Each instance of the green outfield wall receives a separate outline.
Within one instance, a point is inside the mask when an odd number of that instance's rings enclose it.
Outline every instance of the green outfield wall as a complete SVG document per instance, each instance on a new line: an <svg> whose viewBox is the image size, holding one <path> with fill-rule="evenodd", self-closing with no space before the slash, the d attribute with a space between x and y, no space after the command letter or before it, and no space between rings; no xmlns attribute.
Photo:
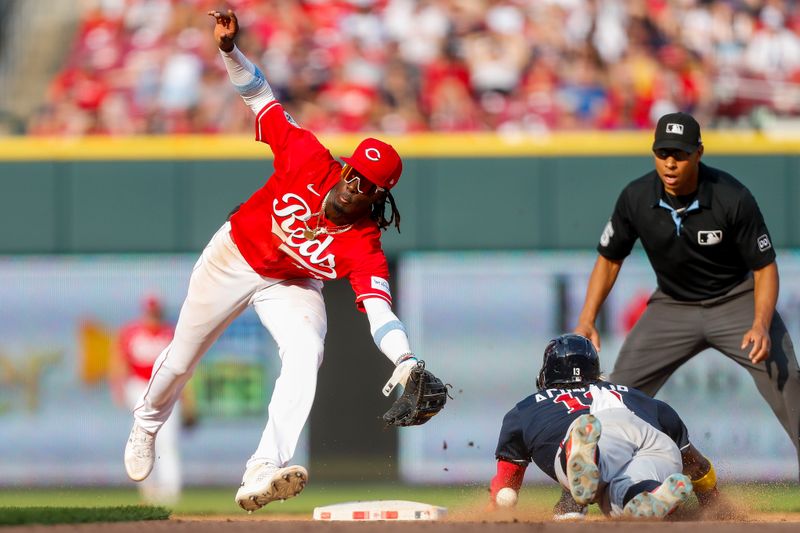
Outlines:
<svg viewBox="0 0 800 533"><path fill-rule="evenodd" d="M55 139L39 138L0 138L0 254L185 253L195 257L232 208L263 184L273 169L270 149L245 136L201 137L168 137ZM394 194L402 215L402 234L388 230L383 245L391 259L395 294L399 294L396 270L398 254L412 250L593 249L623 184L652 168L649 133L563 133L543 136L448 135L384 136L403 155L405 171ZM393 479L397 476L398 431L383 429L378 418L391 402L379 393L392 367L374 346L365 317L355 309L349 283L341 280L325 284L325 297L329 323L325 356L309 426L311 465L316 479ZM800 248L800 183L800 138L773 138L753 133L708 132L704 137L707 163L733 172L758 198L777 248ZM321 137L337 158L349 154L361 137ZM447 380L447 370L437 367L437 353L421 354Z"/></svg>
<svg viewBox="0 0 800 533"><path fill-rule="evenodd" d="M231 208L247 198L272 172L270 148L244 136L202 137L171 137L58 139L5 138L0 144L0 254L33 253L135 252L190 252L200 250ZM408 250L511 249L568 249L593 247L623 184L651 169L650 135L640 133L584 133L543 136L435 135L389 138L404 157L404 174L394 194L403 218L401 235L390 229L383 241L389 256ZM772 138L758 134L714 132L705 135L706 163L729 170L749 187L759 201L777 247L800 247L800 213L793 207L800 202L800 138ZM322 137L335 156L347 155L360 138L351 136Z"/></svg>

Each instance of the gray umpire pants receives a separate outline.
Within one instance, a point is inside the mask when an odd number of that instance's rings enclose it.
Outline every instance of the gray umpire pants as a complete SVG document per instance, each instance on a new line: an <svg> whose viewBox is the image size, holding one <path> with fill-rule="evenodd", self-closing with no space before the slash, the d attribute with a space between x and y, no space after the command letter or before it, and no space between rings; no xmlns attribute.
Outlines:
<svg viewBox="0 0 800 533"><path fill-rule="evenodd" d="M743 334L751 328L754 316L754 283L751 277L723 296L697 302L679 302L657 289L653 294L644 313L626 338L620 350L610 381L637 388L649 395L654 396L676 369L692 357L708 348L713 348L723 353L748 371L753 379L759 392L769 405L798 450L798 458L800 462L800 374L791 339L782 319L776 310L770 327L771 349L767 360L754 365L748 358L750 347L740 349Z"/></svg>

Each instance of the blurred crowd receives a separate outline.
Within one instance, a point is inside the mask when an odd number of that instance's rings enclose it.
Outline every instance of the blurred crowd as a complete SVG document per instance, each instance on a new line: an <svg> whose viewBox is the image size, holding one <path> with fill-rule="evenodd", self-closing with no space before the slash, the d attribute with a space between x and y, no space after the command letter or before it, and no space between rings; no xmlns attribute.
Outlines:
<svg viewBox="0 0 800 533"><path fill-rule="evenodd" d="M41 135L219 133L250 133L253 115L231 87L211 35L212 22L207 10L235 8L242 28L237 44L265 73L276 94L299 123L318 132L525 131L650 128L661 114L677 110L692 112L707 126L747 124L760 109L776 116L800 116L800 2L772 0L228 0L89 0L64 66L51 83L46 103L28 122L28 133Z"/></svg>

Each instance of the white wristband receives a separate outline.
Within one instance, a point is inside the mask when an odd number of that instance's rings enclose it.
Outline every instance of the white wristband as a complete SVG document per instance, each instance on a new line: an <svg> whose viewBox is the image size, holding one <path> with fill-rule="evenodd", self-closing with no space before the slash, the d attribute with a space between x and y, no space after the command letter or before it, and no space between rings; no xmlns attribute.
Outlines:
<svg viewBox="0 0 800 533"><path fill-rule="evenodd" d="M419 361L412 355L411 357L407 358L397 365L392 375L382 389L383 394L388 397L398 384L405 387L411 371Z"/></svg>

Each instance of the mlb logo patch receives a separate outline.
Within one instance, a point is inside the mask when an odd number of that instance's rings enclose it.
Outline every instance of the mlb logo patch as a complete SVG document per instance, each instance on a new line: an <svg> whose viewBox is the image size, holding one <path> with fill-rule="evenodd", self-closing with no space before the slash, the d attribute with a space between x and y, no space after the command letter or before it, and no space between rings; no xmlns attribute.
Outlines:
<svg viewBox="0 0 800 533"><path fill-rule="evenodd" d="M391 295L390 288L389 284L387 280L383 278L375 276L371 276L371 288L379 290L387 294Z"/></svg>
<svg viewBox="0 0 800 533"><path fill-rule="evenodd" d="M720 230L710 230L704 231L700 230L702 231L698 231L698 242L700 245L707 246L719 244L722 240L723 232Z"/></svg>
<svg viewBox="0 0 800 533"><path fill-rule="evenodd" d="M668 123L666 126L666 132L669 133L673 134L682 135L684 132L684 127L682 124L674 123Z"/></svg>
<svg viewBox="0 0 800 533"><path fill-rule="evenodd" d="M764 234L757 239L759 251L764 252L772 247L771 242L768 235Z"/></svg>

